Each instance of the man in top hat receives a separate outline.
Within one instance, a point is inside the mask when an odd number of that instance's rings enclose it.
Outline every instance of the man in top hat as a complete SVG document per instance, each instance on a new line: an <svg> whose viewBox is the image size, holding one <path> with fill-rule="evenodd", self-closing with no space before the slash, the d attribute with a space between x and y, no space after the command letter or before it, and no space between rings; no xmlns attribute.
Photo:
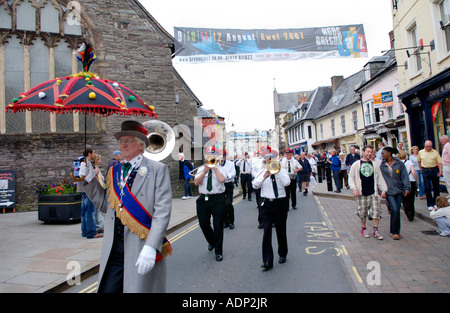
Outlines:
<svg viewBox="0 0 450 313"><path fill-rule="evenodd" d="M257 189L261 189L261 196L262 200L260 214L264 230L262 249L262 255L263 263L261 266L264 271L270 270L273 266L274 253L272 247L272 225L275 224L278 244L279 263L285 263L288 251L286 228L286 224L289 201L286 195L286 191L285 187L291 183L287 170L282 167L279 172L275 174L271 174L264 166L253 181L253 188ZM278 153L270 148L263 152L264 159L268 162L272 160L276 160Z"/></svg>
<svg viewBox="0 0 450 313"><path fill-rule="evenodd" d="M106 213L104 238L100 262L99 283L98 292L109 293L130 292L134 293L147 292L166 292L166 271L165 256L172 253L170 244L165 237L171 213L172 198L170 178L168 168L164 164L146 158L143 153L149 142L147 135L147 130L141 123L134 121L124 121L121 126L121 131L114 134L118 142L124 161L112 167L108 173L107 190L103 189L96 179L84 183L83 187L94 204Z"/></svg>
<svg viewBox="0 0 450 313"><path fill-rule="evenodd" d="M296 204L296 188L297 184L296 180L298 171L302 170L302 168L298 161L293 157L293 149L284 149L285 155L280 162L282 168L286 169L290 178L290 184L286 188L286 196L288 200L291 199L291 205L294 210L297 209Z"/></svg>
<svg viewBox="0 0 450 313"><path fill-rule="evenodd" d="M204 165L199 167L194 179L194 184L198 186L200 195L196 202L197 217L198 217L200 227L208 243L208 250L211 251L215 249L216 261L223 261L223 218L225 206L225 195L224 197L225 187L224 183L226 178L223 166L216 166ZM206 151L206 155L220 157L214 147L209 147ZM211 228L210 220L212 215L214 228Z"/></svg>

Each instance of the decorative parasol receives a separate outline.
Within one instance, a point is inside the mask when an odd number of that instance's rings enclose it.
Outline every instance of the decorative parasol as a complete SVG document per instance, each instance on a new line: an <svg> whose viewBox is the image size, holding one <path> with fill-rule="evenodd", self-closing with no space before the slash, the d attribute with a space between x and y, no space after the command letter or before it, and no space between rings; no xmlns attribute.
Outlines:
<svg viewBox="0 0 450 313"><path fill-rule="evenodd" d="M82 112L102 115L105 116L113 114L150 116L158 118L152 105L147 105L141 98L128 88L117 82L105 79L105 80L100 79L98 75L89 71L89 67L96 58L91 48L88 44L84 43L78 51L78 59L82 62L84 71L80 72L76 74L47 81L21 94L19 98L13 99L12 103L7 106L6 111L10 109L15 113L19 111L26 111L43 110L57 113L74 112Z"/></svg>

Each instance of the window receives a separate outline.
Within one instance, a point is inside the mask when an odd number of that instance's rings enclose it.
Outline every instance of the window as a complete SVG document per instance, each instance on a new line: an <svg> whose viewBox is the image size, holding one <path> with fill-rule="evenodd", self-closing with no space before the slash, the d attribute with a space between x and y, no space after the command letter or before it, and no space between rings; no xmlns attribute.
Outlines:
<svg viewBox="0 0 450 313"><path fill-rule="evenodd" d="M44 1L30 0L9 0L0 2L0 49L0 60L4 60L4 73L0 73L0 82L6 82L0 88L0 133L36 133L84 131L85 116L76 114L53 114L43 111L38 111L14 113L10 110L6 113L6 106L21 93L45 81L58 77L66 76L79 71L71 66L76 57L73 53L78 49L81 42L86 39L82 34L90 35L82 19L80 23L66 22L73 10L64 7L67 1L49 0ZM97 125L106 125L102 123L95 123L100 118L87 114L86 124L88 133L98 131Z"/></svg>
<svg viewBox="0 0 450 313"><path fill-rule="evenodd" d="M334 137L335 135L335 123L334 119L332 119L330 120L330 124L331 136Z"/></svg>
<svg viewBox="0 0 450 313"><path fill-rule="evenodd" d="M443 28L444 27L443 31L445 40L445 47L447 52L450 52L450 0L445 0L441 2L439 6L440 10L440 15Z"/></svg>
<svg viewBox="0 0 450 313"><path fill-rule="evenodd" d="M364 111L365 125L369 125L372 124L372 103L373 102L369 101L364 104Z"/></svg>
<svg viewBox="0 0 450 313"><path fill-rule="evenodd" d="M418 46L418 41L417 26L414 20L407 29L407 41L408 47L412 48L408 50L409 56L408 63L408 67L410 71L410 76L414 76L422 70L422 63L420 54L420 50Z"/></svg>
<svg viewBox="0 0 450 313"><path fill-rule="evenodd" d="M301 139L305 139L304 126L303 122L301 125Z"/></svg>
<svg viewBox="0 0 450 313"><path fill-rule="evenodd" d="M323 139L324 135L323 137L323 125L321 122L319 125L319 131L320 139Z"/></svg>
<svg viewBox="0 0 450 313"><path fill-rule="evenodd" d="M312 137L312 128L310 124L308 127L308 138L311 139Z"/></svg>
<svg viewBox="0 0 450 313"><path fill-rule="evenodd" d="M358 129L357 111L355 110L356 111L352 111L352 117L353 131L357 131Z"/></svg>
<svg viewBox="0 0 450 313"><path fill-rule="evenodd" d="M346 132L345 119L345 115L341 115L340 117L341 125L341 134L345 134Z"/></svg>

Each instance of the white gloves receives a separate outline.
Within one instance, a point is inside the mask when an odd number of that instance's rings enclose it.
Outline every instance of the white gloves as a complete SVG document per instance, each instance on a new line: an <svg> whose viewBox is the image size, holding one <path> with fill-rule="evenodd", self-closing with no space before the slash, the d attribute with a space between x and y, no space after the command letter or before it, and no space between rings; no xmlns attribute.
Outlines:
<svg viewBox="0 0 450 313"><path fill-rule="evenodd" d="M142 275L146 274L152 269L155 264L156 254L156 249L148 245L144 245L142 250L135 265L136 266L138 267L138 273Z"/></svg>

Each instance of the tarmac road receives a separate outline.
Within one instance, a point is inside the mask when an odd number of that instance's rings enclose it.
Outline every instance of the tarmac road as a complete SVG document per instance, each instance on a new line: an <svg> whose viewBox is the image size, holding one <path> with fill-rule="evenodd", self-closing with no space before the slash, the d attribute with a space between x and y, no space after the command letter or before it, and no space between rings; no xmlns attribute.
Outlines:
<svg viewBox="0 0 450 313"><path fill-rule="evenodd" d="M301 193L297 193L298 209L289 211L287 225L289 251L286 264L278 264L275 228L273 234L273 246L275 255L274 266L269 272L263 272L260 266L262 262L262 254L261 250L263 230L257 228L257 215L256 200L254 196L252 201L235 199L235 229L224 228L223 262L217 262L213 251L207 251L207 243L196 221L192 222L169 235L174 251L167 259L168 274L167 281L167 292L172 293L295 293L299 292L342 293L349 293L357 291L352 279L352 273L345 259L345 251L335 231L330 229L323 213L311 194L305 197ZM64 292L72 293L79 292L86 293L96 291L97 274Z"/></svg>

